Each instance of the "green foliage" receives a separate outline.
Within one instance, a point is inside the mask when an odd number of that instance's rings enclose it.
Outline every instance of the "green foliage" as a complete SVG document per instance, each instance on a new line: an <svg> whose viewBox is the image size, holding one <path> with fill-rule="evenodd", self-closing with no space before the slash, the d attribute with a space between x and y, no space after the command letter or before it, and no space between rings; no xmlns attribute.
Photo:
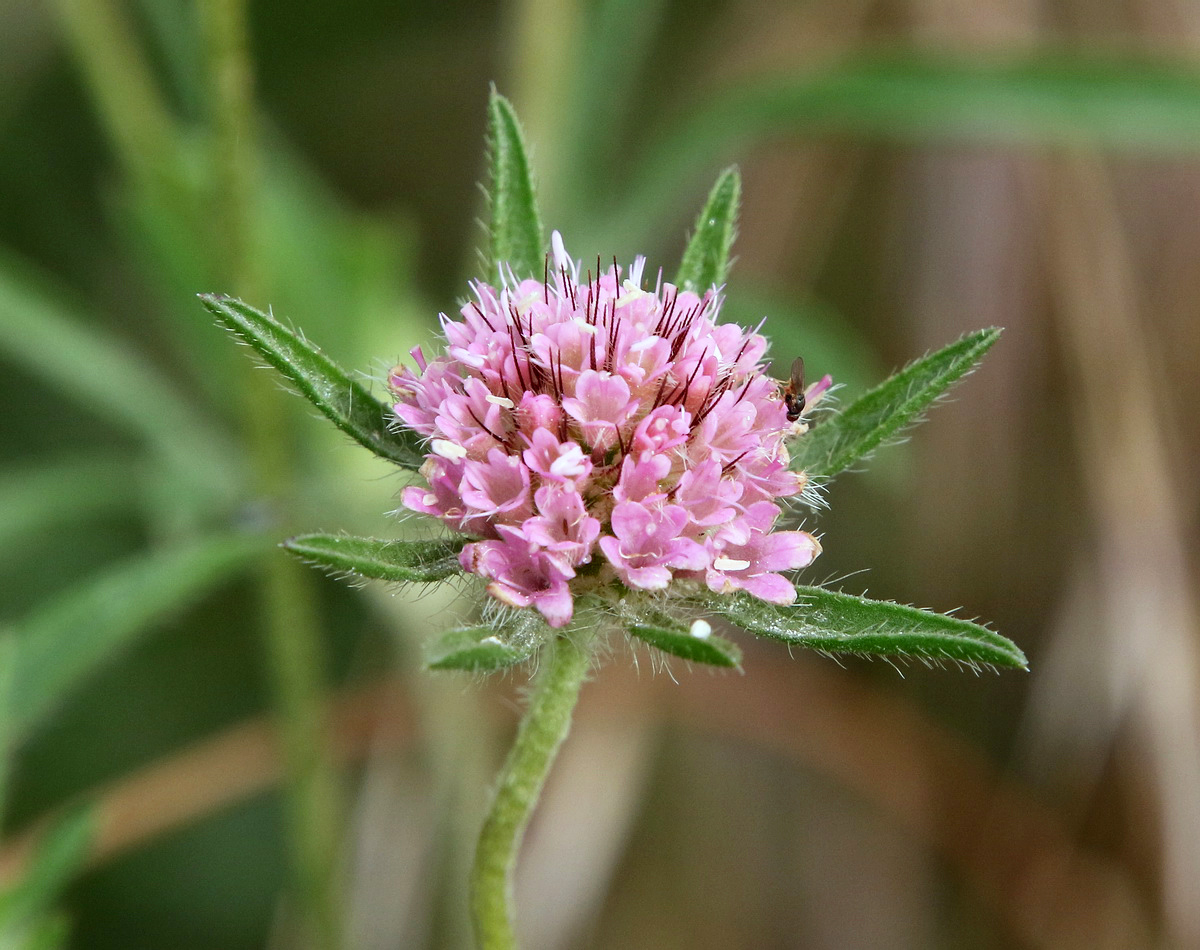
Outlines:
<svg viewBox="0 0 1200 950"><path fill-rule="evenodd" d="M305 561L339 574L396 582L436 582L462 572L457 555L466 542L463 538L426 541L400 541L322 534L306 534L286 540L282 546Z"/></svg>
<svg viewBox="0 0 1200 950"><path fill-rule="evenodd" d="M128 511L136 507L141 488L139 467L122 458L86 458L68 457L46 462L36 462L0 475L0 562L25 556L24 550L13 542L37 535L52 525L67 525L112 512Z"/></svg>
<svg viewBox="0 0 1200 950"><path fill-rule="evenodd" d="M12 765L12 756L16 743L15 712L12 700L19 644L15 632L0 627L0 826L2 828L7 809L9 785Z"/></svg>
<svg viewBox="0 0 1200 950"><path fill-rule="evenodd" d="M740 667L741 652L736 645L710 632L703 636L693 635L690 627L675 620L660 610L644 609L636 612L628 612L625 617L628 633L657 649L689 661L724 667Z"/></svg>
<svg viewBox="0 0 1200 950"><path fill-rule="evenodd" d="M774 605L744 594L708 596L705 601L708 608L751 633L823 652L912 658L935 662L949 661L967 664L1027 668L1026 656L1011 641L977 624L949 616L889 602L878 601L815 587L799 587L796 604L785 606Z"/></svg>
<svg viewBox="0 0 1200 950"><path fill-rule="evenodd" d="M84 678L170 614L178 612L245 567L268 548L262 538L221 536L143 555L109 569L49 601L17 625L18 648L10 693L10 733L18 740L35 727Z"/></svg>
<svg viewBox="0 0 1200 950"><path fill-rule="evenodd" d="M79 808L68 812L56 820L40 839L20 879L0 894L0 947L24 950L40 950L61 946L66 933L65 921L52 913L65 888L80 871L95 836L95 818L90 808Z"/></svg>
<svg viewBox="0 0 1200 950"><path fill-rule="evenodd" d="M466 671L476 673L489 673L510 668L531 658L545 640L548 629L530 608L523 611L511 623L500 625L485 625L453 629L439 636L427 650L426 663L429 669Z"/></svg>
<svg viewBox="0 0 1200 950"><path fill-rule="evenodd" d="M914 362L836 414L817 421L809 432L795 441L792 447L792 468L806 472L815 480L829 480L868 455L887 440L919 420L921 413L951 386L976 367L986 352L1000 336L1001 329L991 328L968 334L955 343Z"/></svg>
<svg viewBox="0 0 1200 950"><path fill-rule="evenodd" d="M26 268L8 256L0 255L0 351L89 411L114 422L145 441L150 450L163 459L175 475L199 491L227 499L234 493L241 466L232 442L167 379L126 344L98 328L93 320L48 288Z"/></svg>
<svg viewBox="0 0 1200 950"><path fill-rule="evenodd" d="M489 277L494 279L497 265L504 264L510 265L518 278L526 278L543 273L545 248L542 225L537 205L532 173L520 125L511 104L493 88L490 92L488 114L488 145L490 152L490 200L491 204Z"/></svg>
<svg viewBox="0 0 1200 950"><path fill-rule="evenodd" d="M800 75L790 74L755 80L702 100L703 105L664 131L634 171L634 182L603 228L604 236L630 230L631 220L652 224L670 215L683 189L691 187L701 173L753 143L772 137L841 138L923 144L940 141L1002 145L1094 147L1169 153L1194 153L1200 150L1200 72L1193 64L1165 59L1090 56L1064 49L1002 58L960 58L928 52L868 53L837 58L831 65Z"/></svg>
<svg viewBox="0 0 1200 950"><path fill-rule="evenodd" d="M414 471L422 464L424 457L410 431L391 428L388 423L392 416L391 410L300 334L283 326L271 317L238 300L218 295L203 294L200 299L222 325L254 350L293 384L299 392L342 431L379 456Z"/></svg>
<svg viewBox="0 0 1200 950"><path fill-rule="evenodd" d="M675 282L677 286L703 295L709 288L722 286L725 282L729 267L729 256L736 233L736 223L740 204L741 190L740 174L736 168L728 168L719 176L696 223L695 230L685 250Z"/></svg>
<svg viewBox="0 0 1200 950"><path fill-rule="evenodd" d="M6 928L16 922L32 919L49 910L71 877L80 869L95 835L95 821L91 808L76 808L57 819L39 841L19 882L0 895L0 927Z"/></svg>

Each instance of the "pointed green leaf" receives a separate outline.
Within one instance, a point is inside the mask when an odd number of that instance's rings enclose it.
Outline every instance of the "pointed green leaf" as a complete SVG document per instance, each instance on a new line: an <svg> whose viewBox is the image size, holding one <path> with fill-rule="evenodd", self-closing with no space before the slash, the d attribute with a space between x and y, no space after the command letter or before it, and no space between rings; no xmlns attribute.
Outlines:
<svg viewBox="0 0 1200 950"><path fill-rule="evenodd" d="M377 455L408 469L418 469L424 460L415 435L404 429L393 428L390 424L393 414L390 408L376 398L315 346L268 315L236 299L216 294L201 294L200 299L221 324L248 345L292 383L297 390L340 429Z"/></svg>
<svg viewBox="0 0 1200 950"><path fill-rule="evenodd" d="M39 918L51 911L72 878L79 873L93 842L96 829L95 817L90 807L74 808L58 818L39 840L20 881L0 896L0 928L5 936L39 925Z"/></svg>
<svg viewBox="0 0 1200 950"><path fill-rule="evenodd" d="M707 606L749 632L822 652L907 657L936 662L949 661L967 664L1027 668L1026 658L1020 649L1008 639L977 624L925 610L812 587L799 587L796 604L784 606L774 605L742 593L729 596L712 596L706 599Z"/></svg>
<svg viewBox="0 0 1200 950"><path fill-rule="evenodd" d="M736 222L740 205L741 185L740 174L735 166L723 171L713 188L703 209L697 220L695 230L685 251L675 283L680 287L702 295L709 288L722 286L725 282L729 266L729 258L736 231Z"/></svg>
<svg viewBox="0 0 1200 950"><path fill-rule="evenodd" d="M49 601L17 625L18 647L11 691L12 729L18 740L27 733L91 672L167 616L182 609L271 549L262 538L224 537L210 538L171 550L161 550L122 563Z"/></svg>
<svg viewBox="0 0 1200 950"><path fill-rule="evenodd" d="M440 636L427 650L427 666L431 669L488 673L509 668L530 659L545 640L549 629L537 614L530 608L519 612L512 624L492 626L486 625L454 629Z"/></svg>
<svg viewBox="0 0 1200 950"><path fill-rule="evenodd" d="M829 480L917 421L924 410L953 384L971 371L1000 336L1000 328L990 328L968 334L955 343L916 361L836 414L816 421L811 430L790 445L793 469L805 471L814 480Z"/></svg>
<svg viewBox="0 0 1200 950"><path fill-rule="evenodd" d="M519 278L538 276L543 273L545 248L542 226L537 204L531 169L521 128L511 103L493 88L490 94L488 112L488 145L490 153L490 196L491 210L490 237L490 278L494 278L497 265L507 263Z"/></svg>
<svg viewBox="0 0 1200 950"><path fill-rule="evenodd" d="M706 621L698 621L690 626L675 620L660 611L644 610L625 615L629 634L662 651L689 661L725 667L739 667L741 660L741 652L737 646L721 637L712 635L711 628Z"/></svg>
<svg viewBox="0 0 1200 950"><path fill-rule="evenodd" d="M305 561L328 569L340 575L347 574L365 578L397 582L435 582L462 572L457 556L467 540L462 538L418 541L387 540L323 534L306 534L283 541L282 546Z"/></svg>

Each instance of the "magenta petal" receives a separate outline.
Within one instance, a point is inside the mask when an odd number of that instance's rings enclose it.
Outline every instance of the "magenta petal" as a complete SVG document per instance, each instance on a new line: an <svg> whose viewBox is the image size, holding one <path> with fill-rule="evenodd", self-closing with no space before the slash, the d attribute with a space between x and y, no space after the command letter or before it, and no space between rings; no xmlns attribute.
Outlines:
<svg viewBox="0 0 1200 950"><path fill-rule="evenodd" d="M412 511L426 514L441 515L441 511L436 504L437 498L429 489L418 486L407 486L401 494L401 502L404 507Z"/></svg>
<svg viewBox="0 0 1200 950"><path fill-rule="evenodd" d="M624 560L620 550L620 541L614 537L605 535L599 538L597 543L605 557L609 562L615 566Z"/></svg>
<svg viewBox="0 0 1200 950"><path fill-rule="evenodd" d="M551 627L560 628L569 623L573 615L573 600L569 589L565 583L555 588L537 595L533 599L533 603Z"/></svg>
<svg viewBox="0 0 1200 950"><path fill-rule="evenodd" d="M681 538L674 543L670 559L670 564L674 569L696 571L703 570L709 566L710 560L709 552L705 546L689 539Z"/></svg>
<svg viewBox="0 0 1200 950"><path fill-rule="evenodd" d="M764 538L761 552L755 565L764 572L797 569L808 566L820 552L820 544L808 532L796 531L773 532Z"/></svg>
<svg viewBox="0 0 1200 950"><path fill-rule="evenodd" d="M669 584L672 578L671 572L668 568L657 565L635 568L626 568L622 571L619 570L625 583L631 587L646 590L654 590L665 589Z"/></svg>
<svg viewBox="0 0 1200 950"><path fill-rule="evenodd" d="M787 605L795 602L796 592L794 585L780 574L772 573L765 573L752 576L738 582L738 586L754 596L766 601L781 605Z"/></svg>

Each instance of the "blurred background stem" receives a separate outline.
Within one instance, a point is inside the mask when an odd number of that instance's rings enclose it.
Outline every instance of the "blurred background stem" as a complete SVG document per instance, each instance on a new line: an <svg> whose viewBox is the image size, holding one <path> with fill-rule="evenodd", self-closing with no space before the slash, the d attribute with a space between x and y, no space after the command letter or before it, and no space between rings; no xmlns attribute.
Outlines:
<svg viewBox="0 0 1200 950"><path fill-rule="evenodd" d="M123 166L138 186L145 187L178 167L178 132L136 41L131 25L121 9L109 0L58 0L59 21L72 49L88 90L111 144Z"/></svg>
<svg viewBox="0 0 1200 950"><path fill-rule="evenodd" d="M279 552L263 564L262 597L266 643L287 778L286 805L294 884L309 944L322 950L340 947L341 919L337 868L341 813L338 785L326 738L323 706L325 665L308 570ZM200 7L208 64L217 222L224 258L218 271L230 281L230 291L248 300L261 300L263 280L255 250L253 205L257 181L252 79L244 0L204 0ZM241 401L246 441L251 450L256 492L270 507L271 520L282 520L291 509L289 428L274 378L251 371Z"/></svg>

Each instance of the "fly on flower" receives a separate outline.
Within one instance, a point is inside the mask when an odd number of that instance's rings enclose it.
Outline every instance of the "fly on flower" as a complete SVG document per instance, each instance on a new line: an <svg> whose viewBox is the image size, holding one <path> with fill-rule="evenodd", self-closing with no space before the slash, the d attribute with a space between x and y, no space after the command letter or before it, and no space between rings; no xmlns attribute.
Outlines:
<svg viewBox="0 0 1200 950"><path fill-rule="evenodd" d="M804 411L806 404L804 389L805 366L803 357L796 357L792 365L789 378L783 388L783 399L787 413L787 417L790 422L795 422L799 420Z"/></svg>
<svg viewBox="0 0 1200 950"><path fill-rule="evenodd" d="M809 426L803 419L808 412L812 410L832 386L832 377L827 373L820 380L805 387L805 363L803 357L797 357L792 363L788 380L781 383L781 398L786 411L787 418L793 427L789 437L801 435L808 431Z"/></svg>
<svg viewBox="0 0 1200 950"><path fill-rule="evenodd" d="M700 295L658 280L652 291L643 287L644 257L623 273L616 263L583 278L555 232L552 269L544 280L504 280L499 288L476 282L458 321L442 316L446 351L430 360L415 348L416 371L400 366L389 376L398 420L428 441L429 453L421 472L428 486L410 486L401 497L406 509L435 516L471 539L459 558L464 569L486 579L491 596L513 607L535 606L552 626L563 626L572 618L575 596L586 589L664 590L678 581L724 593L740 590L779 605L794 602L796 588L783 572L807 566L821 549L807 532L773 530L781 511L776 501L799 495L807 479L790 469L785 439L794 434L790 409L779 398L778 384L764 372L765 337L733 324L717 323L721 298L712 290Z"/></svg>

